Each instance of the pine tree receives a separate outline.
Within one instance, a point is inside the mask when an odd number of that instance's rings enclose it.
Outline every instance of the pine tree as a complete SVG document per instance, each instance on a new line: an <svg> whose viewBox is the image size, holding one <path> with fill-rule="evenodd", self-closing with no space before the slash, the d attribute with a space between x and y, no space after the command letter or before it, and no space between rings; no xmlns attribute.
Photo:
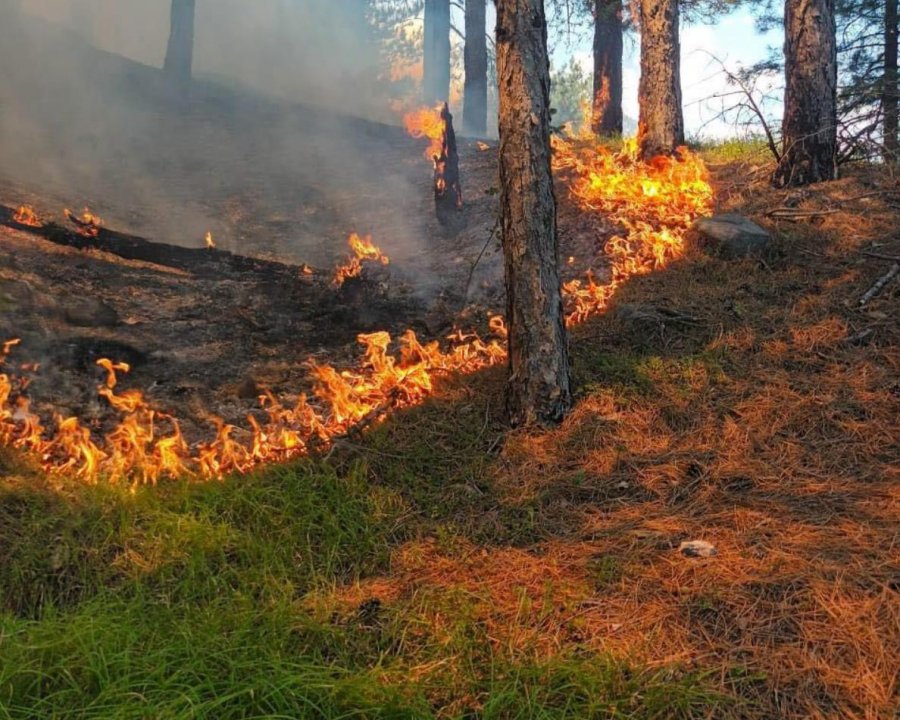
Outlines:
<svg viewBox="0 0 900 720"><path fill-rule="evenodd" d="M560 284L556 208L550 155L550 79L547 49L547 27L543 0L497 0L497 46L500 99L499 118L500 142L501 225L506 277L509 366L507 409L511 424L517 426L560 421L571 405L570 372Z"/></svg>

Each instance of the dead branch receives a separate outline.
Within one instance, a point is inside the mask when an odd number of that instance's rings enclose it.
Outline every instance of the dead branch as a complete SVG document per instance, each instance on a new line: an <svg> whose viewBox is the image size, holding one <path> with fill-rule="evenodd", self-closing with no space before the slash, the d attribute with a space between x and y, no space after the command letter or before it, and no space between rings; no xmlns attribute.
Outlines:
<svg viewBox="0 0 900 720"><path fill-rule="evenodd" d="M868 257L895 262L900 262L900 256L890 255L867 251L863 251L863 255Z"/></svg>
<svg viewBox="0 0 900 720"><path fill-rule="evenodd" d="M900 273L900 263L894 263L888 272L879 278L875 283L862 297L859 303L859 307L863 307L881 292L888 283Z"/></svg>

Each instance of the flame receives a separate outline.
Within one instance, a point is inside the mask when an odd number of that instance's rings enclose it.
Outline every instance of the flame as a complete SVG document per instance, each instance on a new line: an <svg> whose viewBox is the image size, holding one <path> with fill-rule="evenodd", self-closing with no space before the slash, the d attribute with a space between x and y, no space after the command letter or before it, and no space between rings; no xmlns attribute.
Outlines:
<svg viewBox="0 0 900 720"><path fill-rule="evenodd" d="M443 103L435 108L423 107L408 113L404 117L404 123L407 133L416 139L428 139L430 143L424 154L427 159L433 162L435 158L441 155L445 130L444 121L441 115Z"/></svg>
<svg viewBox="0 0 900 720"><path fill-rule="evenodd" d="M554 169L569 179L569 192L583 210L596 212L618 225L621 231L608 240L605 247L609 268L610 281L598 283L590 271L583 280L574 279L564 285L567 307L567 322L572 325L606 309L610 299L621 284L631 277L660 269L683 254L686 233L696 218L711 213L713 194L705 165L699 156L681 147L675 157L656 157L645 162L638 158L638 138L628 138L617 153L601 145L575 138L553 138Z"/></svg>
<svg viewBox="0 0 900 720"><path fill-rule="evenodd" d="M353 254L349 256L348 261L335 269L333 284L339 288L348 278L357 277L361 274L364 262L376 262L385 265L389 265L389 259L377 246L373 244L371 236L362 236L354 233L349 236L348 242ZM306 273L305 265L303 272Z"/></svg>
<svg viewBox="0 0 900 720"><path fill-rule="evenodd" d="M386 331L359 335L362 357L354 367L343 369L311 362L312 393L287 403L267 392L260 398L260 408L242 429L216 420L213 440L189 445L176 418L153 407L139 389L120 390L119 378L130 373L129 365L104 359L97 363L105 375L96 390L118 416L116 423L99 438L76 418L54 417L52 427L44 427L24 396L28 381L0 372L0 442L36 457L47 473L89 481L155 483L164 478L216 479L233 472L246 473L264 463L281 462L325 448L352 429L380 419L390 409L418 404L433 392L435 378L451 373L469 373L505 362L507 330L502 316L488 318L489 339L458 329L443 342L422 343L411 329L395 340ZM568 324L573 324L603 311L618 288L629 278L661 268L683 255L686 231L697 216L710 212L713 196L701 158L683 149L675 157L638 161L636 141L630 139L618 153L575 138L554 140L554 166L568 183L570 195L585 211L596 212L619 226L619 232L607 241L603 255L608 279L601 282L592 272L564 283ZM369 238L353 234L349 242L354 255L335 272L335 283L359 273L363 262L389 262ZM18 339L0 345L1 371Z"/></svg>
<svg viewBox="0 0 900 720"><path fill-rule="evenodd" d="M13 220L18 224L34 227L42 227L43 223L31 205L20 205L13 216Z"/></svg>
<svg viewBox="0 0 900 720"><path fill-rule="evenodd" d="M213 239L212 233L209 231L206 232L205 239L206 249L215 249L216 245Z"/></svg>
<svg viewBox="0 0 900 720"><path fill-rule="evenodd" d="M64 211L65 217L75 224L78 228L80 233L88 237L97 237L104 222L101 217L91 212L88 208L85 207L81 217L78 217L67 208Z"/></svg>

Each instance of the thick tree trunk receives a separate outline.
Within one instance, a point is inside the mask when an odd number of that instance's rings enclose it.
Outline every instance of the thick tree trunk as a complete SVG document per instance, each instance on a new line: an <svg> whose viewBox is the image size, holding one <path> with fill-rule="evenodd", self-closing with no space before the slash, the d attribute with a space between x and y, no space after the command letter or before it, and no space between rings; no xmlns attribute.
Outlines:
<svg viewBox="0 0 900 720"><path fill-rule="evenodd" d="M180 85L184 86L190 83L192 75L194 36L195 0L172 0L170 33L164 67L165 74Z"/></svg>
<svg viewBox="0 0 900 720"><path fill-rule="evenodd" d="M501 212L502 240L505 261L509 355L509 375L507 391L507 408L511 425L518 426L560 421L572 403L569 364L560 284L556 208L550 156L550 86L546 20L543 0L497 0L497 55L500 105L499 109Z"/></svg>
<svg viewBox="0 0 900 720"><path fill-rule="evenodd" d="M834 179L836 175L837 131L837 63L834 0L785 0L785 62L786 84L782 130L782 158L772 180L778 187L796 186Z"/></svg>
<svg viewBox="0 0 900 720"><path fill-rule="evenodd" d="M593 57L594 61L593 88L592 130L599 135L621 135L623 131L623 11L622 0L596 0L595 4Z"/></svg>
<svg viewBox="0 0 900 720"><path fill-rule="evenodd" d="M425 0L424 15L424 55L423 78L423 96L425 104L432 105L449 100L450 86L450 0Z"/></svg>
<svg viewBox="0 0 900 720"><path fill-rule="evenodd" d="M488 61L486 31L486 0L465 0L465 49L464 53L465 75L463 125L464 134L477 136L485 136L487 127L487 69Z"/></svg>
<svg viewBox="0 0 900 720"><path fill-rule="evenodd" d="M882 96L885 162L897 163L900 158L898 138L898 95L900 91L898 87L898 0L886 0L884 38L885 50L884 73Z"/></svg>
<svg viewBox="0 0 900 720"><path fill-rule="evenodd" d="M661 154L672 154L679 145L684 145L684 128L680 74L679 0L640 0L641 64L641 74L639 88L640 122L640 155L645 158Z"/></svg>

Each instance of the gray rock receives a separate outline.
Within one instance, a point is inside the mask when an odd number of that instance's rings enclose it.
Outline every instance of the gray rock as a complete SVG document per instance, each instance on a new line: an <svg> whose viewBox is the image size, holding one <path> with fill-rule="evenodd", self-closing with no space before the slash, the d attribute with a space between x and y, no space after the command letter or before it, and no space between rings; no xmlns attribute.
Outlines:
<svg viewBox="0 0 900 720"><path fill-rule="evenodd" d="M685 541L681 543L678 549L681 554L687 557L698 558L707 558L717 556L718 551L711 543L701 540L695 540L691 541Z"/></svg>
<svg viewBox="0 0 900 720"><path fill-rule="evenodd" d="M731 258L740 258L764 255L768 249L772 238L769 232L751 220L739 214L726 213L696 221L694 228L704 241L703 245L722 257Z"/></svg>
<svg viewBox="0 0 900 720"><path fill-rule="evenodd" d="M88 297L72 298L67 300L63 309L64 318L69 324L81 327L112 327L118 325L120 321L118 314L114 309L96 298Z"/></svg>

